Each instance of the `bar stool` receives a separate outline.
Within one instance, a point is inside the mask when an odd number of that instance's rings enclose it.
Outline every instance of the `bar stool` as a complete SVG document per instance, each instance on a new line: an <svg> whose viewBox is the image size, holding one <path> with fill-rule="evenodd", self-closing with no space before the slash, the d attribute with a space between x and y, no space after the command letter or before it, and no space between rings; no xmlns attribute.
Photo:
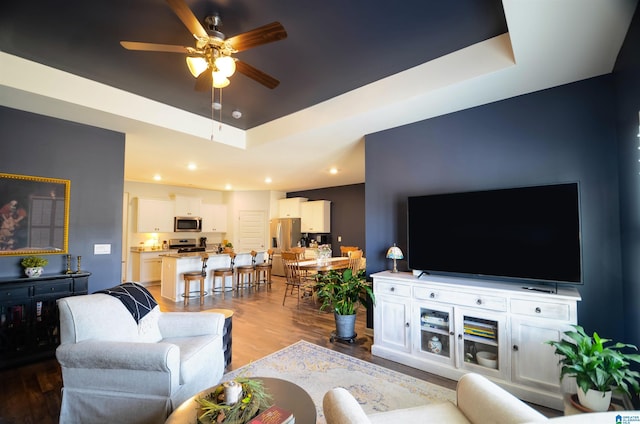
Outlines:
<svg viewBox="0 0 640 424"><path fill-rule="evenodd" d="M183 296L184 300L184 306L188 305L192 293L199 293L200 301L200 305L204 305L204 297L207 293L205 290L205 285L206 271L208 258L208 254L201 254L202 264L202 269L199 271L195 271L187 272L183 273L184 282L185 284ZM197 281L198 279L200 282L200 291L190 291L190 285L191 281Z"/></svg>
<svg viewBox="0 0 640 424"><path fill-rule="evenodd" d="M257 263L255 266L255 285L258 287L263 281L268 289L272 288L271 287L272 264L273 258L273 249L268 249L266 253L267 253L267 257L263 263Z"/></svg>
<svg viewBox="0 0 640 424"><path fill-rule="evenodd" d="M249 287L253 284L253 280L255 272L255 268L256 258L257 252L253 250L250 253L251 257L252 257L250 265L242 265L236 267L236 289L239 290L245 287ZM245 277L248 277L248 280L245 280Z"/></svg>
<svg viewBox="0 0 640 424"><path fill-rule="evenodd" d="M230 260L230 267L220 268L214 269L212 273L213 285L213 292L220 292L233 291L233 287L230 287L228 290L225 284L227 277L231 277L233 286L234 266L236 254L232 251L228 253ZM216 282L217 278L221 278L221 283L220 287L216 287Z"/></svg>

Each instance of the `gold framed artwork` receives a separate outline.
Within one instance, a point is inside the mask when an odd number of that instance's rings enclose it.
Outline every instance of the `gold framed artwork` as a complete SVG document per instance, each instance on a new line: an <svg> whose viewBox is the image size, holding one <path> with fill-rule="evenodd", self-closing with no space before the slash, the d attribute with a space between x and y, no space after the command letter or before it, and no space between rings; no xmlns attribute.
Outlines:
<svg viewBox="0 0 640 424"><path fill-rule="evenodd" d="M0 255L11 255L64 254L68 252L68 230L69 214L70 180L0 173Z"/></svg>

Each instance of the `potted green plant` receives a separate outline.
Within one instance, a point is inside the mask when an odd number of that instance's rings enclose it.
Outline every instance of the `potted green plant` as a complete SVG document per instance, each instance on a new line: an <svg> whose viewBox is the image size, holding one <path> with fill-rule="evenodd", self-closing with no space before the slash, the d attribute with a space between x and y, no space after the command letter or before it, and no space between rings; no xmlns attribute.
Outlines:
<svg viewBox="0 0 640 424"><path fill-rule="evenodd" d="M604 345L612 340L600 338L596 331L590 337L580 325L573 325L574 329L564 332L566 338L560 341L547 341L546 343L554 347L556 354L560 356L561 373L560 380L565 376L575 377L578 388L578 399L581 405L595 411L604 411L609 410L612 388L631 397L631 392L640 393L639 373L630 369L631 362L640 363L640 355L631 353L624 353L623 349L637 350L637 346L618 342L612 345L606 346Z"/></svg>
<svg viewBox="0 0 640 424"><path fill-rule="evenodd" d="M336 330L335 337L340 339L352 341L355 336L355 323L356 313L361 305L368 306L368 300L371 299L372 303L375 303L375 297L371 286L366 280L365 275L365 271L361 270L354 274L351 269L345 269L343 272L332 270L325 274L319 275L316 286L317 294L318 299L322 302L320 309L323 310L329 308L334 312L336 323Z"/></svg>
<svg viewBox="0 0 640 424"><path fill-rule="evenodd" d="M29 277L39 277L43 271L43 267L48 264L48 260L45 258L37 256L29 256L21 259L21 264L25 269L25 274Z"/></svg>

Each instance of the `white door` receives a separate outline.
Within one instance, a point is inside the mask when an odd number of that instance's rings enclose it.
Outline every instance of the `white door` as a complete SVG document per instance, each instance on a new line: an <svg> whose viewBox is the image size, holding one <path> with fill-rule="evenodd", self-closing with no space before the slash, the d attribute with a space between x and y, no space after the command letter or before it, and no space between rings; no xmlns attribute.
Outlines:
<svg viewBox="0 0 640 424"><path fill-rule="evenodd" d="M249 211L245 210L239 212L238 239L238 245L234 246L236 252L248 252L252 250L265 250L266 230L267 223L265 211Z"/></svg>

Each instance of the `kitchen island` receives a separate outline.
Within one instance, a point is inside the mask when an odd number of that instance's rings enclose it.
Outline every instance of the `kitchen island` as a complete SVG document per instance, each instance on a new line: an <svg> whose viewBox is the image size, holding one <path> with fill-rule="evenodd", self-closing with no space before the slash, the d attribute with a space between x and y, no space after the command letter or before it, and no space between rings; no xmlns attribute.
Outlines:
<svg viewBox="0 0 640 424"><path fill-rule="evenodd" d="M202 267L201 253L170 253L162 255L161 294L162 297L176 302L182 302L185 286L182 274L186 272L199 271ZM230 263L230 259L229 254L225 253L218 254L214 251L207 251L208 257L205 281L205 290L210 296L213 291L213 284L212 271L217 268L229 267ZM249 251L248 252L236 253L235 266L251 265L252 259ZM266 253L263 250L256 255L256 263L264 262ZM230 290L233 286L234 282L229 277L224 282L226 290ZM192 290L198 290L200 285L193 284ZM219 285L224 283L219 281Z"/></svg>

